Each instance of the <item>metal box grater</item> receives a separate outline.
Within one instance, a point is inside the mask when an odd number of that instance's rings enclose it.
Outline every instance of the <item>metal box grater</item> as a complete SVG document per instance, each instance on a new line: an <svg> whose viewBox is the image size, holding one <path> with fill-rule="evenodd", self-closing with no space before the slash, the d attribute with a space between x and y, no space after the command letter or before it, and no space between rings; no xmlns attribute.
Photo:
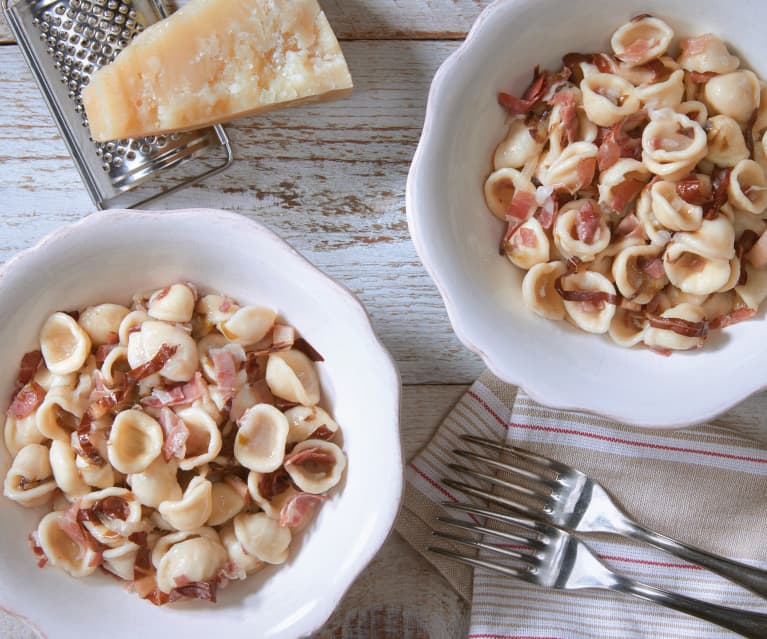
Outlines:
<svg viewBox="0 0 767 639"><path fill-rule="evenodd" d="M98 208L138 206L179 188L213 175L227 168L232 163L232 152L227 136L221 126L165 135L98 143L91 139L80 93L95 70L109 63L145 27L167 16L166 8L154 0L19 0L10 5L11 0L1 0L5 16L30 67L89 193Z"/></svg>

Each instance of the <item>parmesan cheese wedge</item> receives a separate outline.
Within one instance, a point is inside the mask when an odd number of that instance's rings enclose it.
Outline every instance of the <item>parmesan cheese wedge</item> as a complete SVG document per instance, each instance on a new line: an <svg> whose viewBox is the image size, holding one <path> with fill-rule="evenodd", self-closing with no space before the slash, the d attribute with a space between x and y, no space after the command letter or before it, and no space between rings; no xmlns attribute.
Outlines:
<svg viewBox="0 0 767 639"><path fill-rule="evenodd" d="M251 114L285 106L340 97L352 89L352 80L337 39L316 0L192 0L171 16L152 25L139 35L109 64L96 71L82 93L92 138L97 141L146 136L197 128Z"/></svg>

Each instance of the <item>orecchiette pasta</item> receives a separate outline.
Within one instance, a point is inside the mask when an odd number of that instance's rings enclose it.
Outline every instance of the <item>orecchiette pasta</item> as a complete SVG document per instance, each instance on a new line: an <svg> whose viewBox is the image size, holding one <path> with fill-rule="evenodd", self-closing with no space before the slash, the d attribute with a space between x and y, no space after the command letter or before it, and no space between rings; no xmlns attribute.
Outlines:
<svg viewBox="0 0 767 639"><path fill-rule="evenodd" d="M90 306L77 313L53 313L40 331L39 350L24 354L18 375L17 389L6 414L3 440L14 459L4 481L4 495L24 507L44 506L50 510L30 537L39 565L51 564L76 577L85 577L100 567L130 584L130 589L159 606L185 597L216 601L216 588L260 569L266 563L285 563L293 536L304 528L317 507L341 481L347 459L339 444L339 426L321 403L321 386L315 363L323 358L267 305L240 305L226 296L213 293L199 295L195 285L185 282L135 295L130 306L108 303Z"/></svg>
<svg viewBox="0 0 767 639"><path fill-rule="evenodd" d="M527 272L522 280L522 300L531 311L549 320L565 320L590 333L607 333L618 346L630 347L641 344L663 354L702 347L710 331L750 318L767 295L767 131L767 84L746 68L713 33L681 40L679 56L673 57L673 29L662 20L643 13L617 29L611 38L612 53L569 53L563 57L563 68L556 73L537 70L522 99L500 92L498 101L511 117L507 138L497 147L493 172L485 181L485 200L492 213L507 224L500 247L512 263Z"/></svg>

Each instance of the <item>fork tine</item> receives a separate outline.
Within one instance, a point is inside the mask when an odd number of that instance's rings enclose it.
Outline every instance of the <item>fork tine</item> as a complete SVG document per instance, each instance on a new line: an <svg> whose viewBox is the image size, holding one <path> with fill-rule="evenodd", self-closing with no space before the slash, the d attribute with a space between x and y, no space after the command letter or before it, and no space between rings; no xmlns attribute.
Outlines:
<svg viewBox="0 0 767 639"><path fill-rule="evenodd" d="M501 487L523 493L523 494L541 499L546 499L550 497L550 494L544 492L538 491L501 479L497 477L479 472L457 464L451 463L447 466L455 471L475 477Z"/></svg>
<svg viewBox="0 0 767 639"><path fill-rule="evenodd" d="M468 504L459 502L451 502L443 501L442 505L448 508L474 514L508 524L527 529L532 530L541 535L545 536L550 535L551 525L545 523L537 520L494 511Z"/></svg>
<svg viewBox="0 0 767 639"><path fill-rule="evenodd" d="M437 521L466 530L474 532L478 532L521 544L527 546L542 547L541 540L500 530L493 529L480 525L447 517L436 517Z"/></svg>
<svg viewBox="0 0 767 639"><path fill-rule="evenodd" d="M460 456L480 461L488 465L501 470L514 473L534 481L548 485L552 487L557 485L556 481L547 478L535 472L525 469L515 467L501 461L487 457L469 450L454 449L453 453Z"/></svg>
<svg viewBox="0 0 767 639"><path fill-rule="evenodd" d="M428 546L427 549L429 552L436 553L472 566L488 569L509 576L527 581L532 581L532 575L525 570L499 565L485 560L467 557L458 553L438 547Z"/></svg>
<svg viewBox="0 0 767 639"><path fill-rule="evenodd" d="M491 502L523 513L528 515L535 516L540 513L541 508L532 508L524 504L506 497L499 496L477 488L465 483L445 478L441 479L445 485L459 490L465 494L479 497Z"/></svg>
<svg viewBox="0 0 767 639"><path fill-rule="evenodd" d="M535 556L504 548L491 544L486 543L475 539L434 530L432 535L471 547L483 549L524 563L533 566L538 565L538 560Z"/></svg>
<svg viewBox="0 0 767 639"><path fill-rule="evenodd" d="M549 458L526 450L515 446L508 446L483 438L465 434L460 436L462 440L492 449L508 453L521 457L527 460L541 465L554 471L563 473L574 471L571 467Z"/></svg>

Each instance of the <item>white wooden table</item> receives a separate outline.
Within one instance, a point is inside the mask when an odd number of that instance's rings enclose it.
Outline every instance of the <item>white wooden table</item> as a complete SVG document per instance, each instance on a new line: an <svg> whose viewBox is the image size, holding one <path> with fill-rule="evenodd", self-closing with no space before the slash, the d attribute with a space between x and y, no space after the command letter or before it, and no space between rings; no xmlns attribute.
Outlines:
<svg viewBox="0 0 767 639"><path fill-rule="evenodd" d="M226 173L156 203L155 208L213 207L237 211L269 226L328 274L350 288L369 309L376 329L398 362L404 385L402 433L408 458L428 439L439 420L482 369L480 361L463 347L453 335L439 295L419 262L408 234L404 201L406 176L420 133L430 80L440 63L455 49L488 0L320 0L340 40L356 85L352 97L338 102L292 109L239 121L227 126L237 160ZM4 261L54 229L95 211L8 28L0 18L0 260ZM395 533L351 590L318 637L350 639L356 637L439 638L466 636L468 609L448 584Z"/></svg>

